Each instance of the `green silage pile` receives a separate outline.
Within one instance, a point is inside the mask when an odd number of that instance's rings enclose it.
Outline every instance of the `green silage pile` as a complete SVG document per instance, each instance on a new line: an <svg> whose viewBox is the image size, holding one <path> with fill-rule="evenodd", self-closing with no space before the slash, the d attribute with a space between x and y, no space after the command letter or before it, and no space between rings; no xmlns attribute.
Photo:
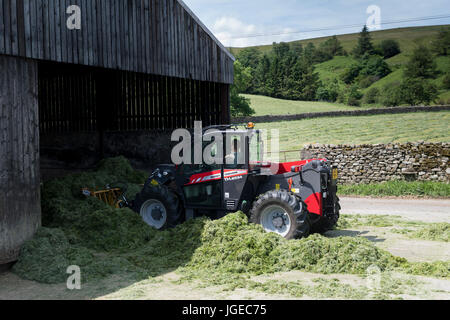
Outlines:
<svg viewBox="0 0 450 320"><path fill-rule="evenodd" d="M228 273L244 273L261 274L282 271L298 270L328 274L333 273L341 273L364 274L369 266L375 264L382 270L397 267L406 260L392 256L387 252L375 247L371 242L364 238L343 237L335 238L327 238L318 234L314 234L305 239L289 241L273 233L265 233L260 226L249 223L247 218L243 213L239 212L215 221L207 221L201 237L202 246L197 249L192 257L189 267L195 269L217 270Z"/></svg>
<svg viewBox="0 0 450 320"><path fill-rule="evenodd" d="M430 272L437 276L448 276L449 264L445 262L437 268L434 264L420 266L411 264L380 249L364 238L352 237L327 238L320 235L312 235L306 239L287 241L274 233L265 233L261 227L250 223L245 215L239 212L214 221L204 218L189 221L170 230L156 231L145 224L137 214L128 209L114 209L94 198L85 198L80 191L82 187L101 189L107 184L118 181L128 183L133 187L128 196L133 196L140 189L139 185L147 178L145 173L134 171L126 159L121 157L103 161L96 171L72 175L45 183L42 189L43 225L34 238L24 245L20 257L13 270L21 277L45 283L58 283L67 280L66 268L71 265L80 265L83 282L97 280L113 275L124 275L139 280L176 270L187 277L200 279L209 275L228 283L244 275L254 275L271 273L279 271L300 270L321 273L340 273L365 274L367 268L373 264L377 265L382 271L399 268L411 273Z"/></svg>
<svg viewBox="0 0 450 320"><path fill-rule="evenodd" d="M14 266L14 272L26 279L33 280L45 283L55 283L66 282L68 275L66 272L68 267L72 265L79 266L81 271L81 278L83 282L99 279L114 274L127 272L136 276L145 274L145 271L138 268L125 259L119 256L100 255L94 251L88 249L84 247L71 244L64 233L61 229L53 229L42 227L38 231L32 240L28 241L22 249L21 255L19 260Z"/></svg>

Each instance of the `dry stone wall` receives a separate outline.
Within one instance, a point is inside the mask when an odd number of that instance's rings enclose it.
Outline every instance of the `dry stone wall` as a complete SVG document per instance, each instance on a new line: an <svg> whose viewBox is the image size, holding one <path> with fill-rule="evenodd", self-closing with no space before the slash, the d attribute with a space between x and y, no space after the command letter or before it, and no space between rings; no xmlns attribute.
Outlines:
<svg viewBox="0 0 450 320"><path fill-rule="evenodd" d="M366 183L373 183L394 180L408 180L431 181L449 182L450 174L450 169L448 165L450 154L450 143L431 143L419 142L417 143L392 144L358 145L307 145L302 151L302 158L318 157L322 157L326 158L339 168L340 174L340 182L345 184Z"/></svg>

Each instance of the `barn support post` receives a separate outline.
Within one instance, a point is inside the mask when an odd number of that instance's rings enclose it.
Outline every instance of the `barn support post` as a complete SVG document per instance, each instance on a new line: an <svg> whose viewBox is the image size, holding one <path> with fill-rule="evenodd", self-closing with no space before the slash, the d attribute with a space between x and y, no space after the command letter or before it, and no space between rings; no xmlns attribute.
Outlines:
<svg viewBox="0 0 450 320"><path fill-rule="evenodd" d="M0 265L6 264L17 259L21 248L25 241L31 238L41 223L40 198L39 130L38 109L38 93L37 62L15 57L0 56L0 191Z"/></svg>
<svg viewBox="0 0 450 320"><path fill-rule="evenodd" d="M105 154L105 148L104 144L105 140L105 132L114 126L114 121L116 120L114 95L118 89L116 86L115 73L107 69L103 70L97 70L95 73L95 83L96 91L95 95L96 107L96 123L97 125L99 153L100 158L104 158Z"/></svg>
<svg viewBox="0 0 450 320"><path fill-rule="evenodd" d="M230 107L230 85L226 84L221 84L220 95L221 116L222 117L221 122L222 120L222 124L229 124L231 120Z"/></svg>

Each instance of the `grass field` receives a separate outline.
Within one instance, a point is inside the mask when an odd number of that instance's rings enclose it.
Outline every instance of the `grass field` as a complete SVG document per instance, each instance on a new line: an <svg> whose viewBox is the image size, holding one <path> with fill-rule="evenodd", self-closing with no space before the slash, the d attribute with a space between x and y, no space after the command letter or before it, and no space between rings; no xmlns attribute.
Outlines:
<svg viewBox="0 0 450 320"><path fill-rule="evenodd" d="M355 107L347 106L343 104L323 102L299 101L278 99L264 96L245 94L241 95L250 99L252 108L256 111L255 116L272 115L279 115L296 114L316 112L345 111L362 109Z"/></svg>
<svg viewBox="0 0 450 320"><path fill-rule="evenodd" d="M316 143L327 144L365 144L388 143L398 143L419 141L436 142L450 142L450 111L441 111L443 112L420 113L413 113L393 115L381 115L350 117L324 118L301 120L297 121L266 123L257 124L257 128L270 129L280 129L280 150L299 150L306 144L312 144Z"/></svg>
<svg viewBox="0 0 450 320"><path fill-rule="evenodd" d="M372 184L344 185L340 185L338 191L340 195L347 195L370 196L378 197L393 196L404 196L425 197L450 198L450 184L446 183L429 181L425 182L413 181L414 182L402 181L390 181L387 182Z"/></svg>

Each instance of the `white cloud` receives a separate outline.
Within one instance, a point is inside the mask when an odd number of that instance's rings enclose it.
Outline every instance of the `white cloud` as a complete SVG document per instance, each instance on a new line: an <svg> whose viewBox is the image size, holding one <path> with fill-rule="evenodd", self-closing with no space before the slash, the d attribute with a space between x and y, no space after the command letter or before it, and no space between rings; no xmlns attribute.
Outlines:
<svg viewBox="0 0 450 320"><path fill-rule="evenodd" d="M294 31L290 28L283 28L268 26L257 26L253 24L247 24L236 18L232 17L220 17L213 23L212 31L217 38L227 47L242 47L253 46L263 44L270 44L273 42L288 41L293 40L296 38L295 34L284 34ZM283 35L271 35L273 34L281 34ZM264 35L262 36L254 36L256 35Z"/></svg>

